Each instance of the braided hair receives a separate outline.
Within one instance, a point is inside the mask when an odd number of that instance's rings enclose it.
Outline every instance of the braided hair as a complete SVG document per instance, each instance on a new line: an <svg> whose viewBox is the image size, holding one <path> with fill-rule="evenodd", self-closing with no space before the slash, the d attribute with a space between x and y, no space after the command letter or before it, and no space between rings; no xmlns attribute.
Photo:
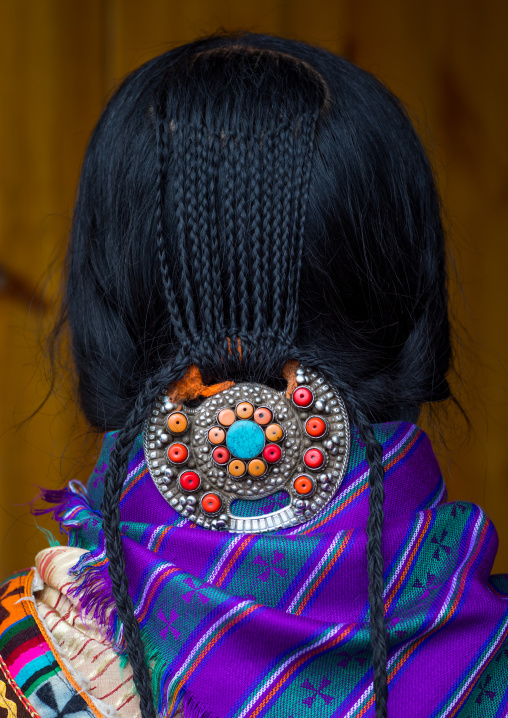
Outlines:
<svg viewBox="0 0 508 718"><path fill-rule="evenodd" d="M102 514L112 588L144 718L156 716L148 668L126 576L121 536L119 502L131 448L155 399L194 362L206 381L259 381L279 389L284 363L293 358L322 372L341 393L366 449L370 483L367 561L376 718L387 717L387 637L384 617L382 536L384 488L383 453L371 423L399 419L415 421L422 403L446 399L451 351L447 303L444 239L438 195L426 155L403 108L395 97L372 76L333 54L298 42L249 33L212 35L159 56L130 75L110 100L92 136L83 166L68 253L65 316L70 325L81 407L91 424L101 430L119 429L106 478Z"/></svg>

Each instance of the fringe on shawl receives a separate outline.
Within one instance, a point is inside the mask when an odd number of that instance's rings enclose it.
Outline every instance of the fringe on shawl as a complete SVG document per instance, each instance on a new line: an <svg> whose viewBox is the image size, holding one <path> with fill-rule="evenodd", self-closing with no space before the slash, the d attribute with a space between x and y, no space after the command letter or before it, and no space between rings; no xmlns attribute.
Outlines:
<svg viewBox="0 0 508 718"><path fill-rule="evenodd" d="M104 537L100 528L98 546L82 555L76 564L68 572L74 579L69 589L69 594L79 602L80 614L83 621L92 621L103 637L111 643L115 651L120 655L125 654L126 648L123 638L123 628L118 619L115 601L113 597L111 580L109 576ZM66 533L69 537L69 544L80 547L73 530L82 527L90 521L91 508L89 504L85 487L79 482L74 481L64 488L56 490L43 488L32 504L39 501L53 505L42 508L32 505L31 510L34 515L52 514L53 519L59 523L61 533ZM97 512L93 512L97 527L102 524L102 516Z"/></svg>

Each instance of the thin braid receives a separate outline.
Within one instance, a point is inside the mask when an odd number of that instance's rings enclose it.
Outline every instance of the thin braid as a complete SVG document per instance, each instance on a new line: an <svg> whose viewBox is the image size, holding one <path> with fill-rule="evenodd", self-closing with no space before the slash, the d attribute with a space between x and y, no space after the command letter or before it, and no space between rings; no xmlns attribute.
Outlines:
<svg viewBox="0 0 508 718"><path fill-rule="evenodd" d="M375 718L387 718L388 689L387 684L387 634L384 613L384 563L382 551L382 534L384 518L384 482L383 449L376 437L373 429L357 399L353 389L336 377L336 367L324 361L316 361L315 355L293 346L288 351L288 356L297 359L304 365L311 365L328 377L342 395L353 423L357 426L360 438L366 446L366 457L369 468L369 514L367 526L368 597L370 610L370 635L373 654L372 662L374 671L374 691L376 699Z"/></svg>
<svg viewBox="0 0 508 718"><path fill-rule="evenodd" d="M223 300L221 281L221 268L220 247L217 212L217 177L220 160L220 140L215 132L211 132L208 138L208 130L204 129L204 141L209 145L210 159L207 165L208 169L207 178L209 229L212 260L212 274L214 305L214 314L216 333L220 342L225 340L225 330Z"/></svg>
<svg viewBox="0 0 508 718"><path fill-rule="evenodd" d="M138 622L135 615L133 602L129 594L125 560L120 528L121 517L119 505L124 483L127 476L129 455L150 408L158 395L170 384L182 376L190 361L181 358L169 369L165 369L156 376L149 379L130 413L124 426L119 432L109 460L109 465L104 480L104 494L101 508L109 576L111 580L113 597L116 605L118 617L122 625L129 659L133 672L133 678L139 695L142 718L152 718L156 716L148 666L145 659L145 653Z"/></svg>
<svg viewBox="0 0 508 718"><path fill-rule="evenodd" d="M273 334L282 329L283 308L282 263L283 228L285 221L285 209L284 196L286 175L286 159L284 151L284 137L289 130L287 121L279 127L274 144L273 159L274 170L273 181L274 181L272 230L271 230L273 249L272 276L272 300L273 304L272 329Z"/></svg>
<svg viewBox="0 0 508 718"><path fill-rule="evenodd" d="M234 186L237 212L236 217L237 234L236 238L238 263L237 267L238 279L238 295L240 311L240 335L246 335L248 331L248 312L250 299L248 289L248 276L249 266L247 240L247 205L245 176L246 172L246 137L237 133L238 150Z"/></svg>
<svg viewBox="0 0 508 718"><path fill-rule="evenodd" d="M201 246L197 220L198 214L198 209L196 191L196 182L197 184L195 155L196 147L196 143L194 137L196 131L194 127L187 128L185 147L185 164L181 171L186 175L185 197L186 217L186 226L190 243L190 260L193 270L193 279L196 286L200 288L201 282L201 266L198 260L201 250ZM184 256L187 257L187 251ZM186 261L187 266L190 263Z"/></svg>
<svg viewBox="0 0 508 718"><path fill-rule="evenodd" d="M295 166L293 184L292 222L291 235L291 241L288 277L288 287L289 291L288 304L285 321L285 333L293 338L296 329L298 318L298 286L301 263L301 251L303 235L299 236L301 219L305 219L306 204L305 200L308 196L308 192L303 183L310 178L309 167L304 166L311 163L315 125L315 121L311 123L308 115L303 114L299 117L295 133Z"/></svg>
<svg viewBox="0 0 508 718"><path fill-rule="evenodd" d="M280 274L281 280L280 285L283 296L282 305L281 328L284 332L284 319L289 309L288 273L290 265L291 237L291 188L293 183L294 163L293 149L294 145L294 134L292 125L289 121L287 124L287 131L283 133L283 150L284 164L287 169L286 179L283 183L282 206L282 216L281 239L280 243L281 249Z"/></svg>
<svg viewBox="0 0 508 718"><path fill-rule="evenodd" d="M262 255L263 283L262 294L265 307L265 320L267 325L271 325L271 319L273 315L272 303L270 300L270 276L269 269L271 262L271 248L274 241L274 226L273 205L274 189L273 185L276 169L274 165L274 130L271 128L264 134L262 148L263 166L262 186L263 190L262 195Z"/></svg>
<svg viewBox="0 0 508 718"><path fill-rule="evenodd" d="M173 134L175 191L175 209L178 253L180 260L182 286L184 299L184 309L191 336L195 337L197 333L196 316L191 277L187 260L186 201L186 188L187 184L186 167L186 144L188 140L186 130L182 122L176 122L176 129Z"/></svg>
<svg viewBox="0 0 508 718"><path fill-rule="evenodd" d="M264 282L261 249L261 234L262 230L261 217L261 189L262 179L260 163L260 145L261 139L257 134L249 139L248 159L249 175L249 197L250 201L249 222L250 246L253 263L250 276L251 280L251 298L253 313L253 347L258 351L263 349L259 346L262 330L265 323L265 306L263 294Z"/></svg>
<svg viewBox="0 0 508 718"><path fill-rule="evenodd" d="M385 493L384 486L383 448L376 438L371 424L357 410L356 421L360 436L366 447L366 456L369 467L369 514L367 526L367 548L369 589L368 593L370 609L370 627L373 656L374 678L374 691L376 698L376 718L386 718L388 693L386 664L387 660L387 635L384 614L384 569L382 549L382 533L384 518L383 506Z"/></svg>
<svg viewBox="0 0 508 718"><path fill-rule="evenodd" d="M157 245L163 288L169 315L176 337L182 345L186 345L188 341L176 300L170 273L167 252L167 244L163 226L166 171L168 164L168 147L166 129L167 123L163 115L155 122L157 146L156 175L156 231Z"/></svg>
<svg viewBox="0 0 508 718"><path fill-rule="evenodd" d="M199 277L198 294L200 299L199 306L201 318L201 329L206 328L207 339L213 339L208 335L213 331L214 323L214 303L213 272L211 256L210 227L208 208L207 186L209 153L204 144L207 139L200 130L196 129L194 133L193 149L189 163L190 167L190 179L188 197L192 196L192 202L189 202L189 225L194 238L193 245L193 266L196 276ZM195 240L196 236L199 240L199 246ZM202 331L202 340L205 335Z"/></svg>
<svg viewBox="0 0 508 718"><path fill-rule="evenodd" d="M230 135L225 137L223 151L226 176L224 195L224 228L226 244L226 255L228 264L227 269L227 286L229 309L230 326L237 328L236 308L237 303L236 258L235 223L234 198L234 168L232 160L234 156L235 142L234 136Z"/></svg>
<svg viewBox="0 0 508 718"><path fill-rule="evenodd" d="M297 144L301 151L302 159L297 164L297 170L301 175L301 188L296 215L295 240L296 251L294 287L295 296L293 309L292 324L289 328L289 335L294 337L298 324L299 306L298 302L305 224L309 195L309 187L310 183L316 126L318 111L311 117L302 117L300 140Z"/></svg>

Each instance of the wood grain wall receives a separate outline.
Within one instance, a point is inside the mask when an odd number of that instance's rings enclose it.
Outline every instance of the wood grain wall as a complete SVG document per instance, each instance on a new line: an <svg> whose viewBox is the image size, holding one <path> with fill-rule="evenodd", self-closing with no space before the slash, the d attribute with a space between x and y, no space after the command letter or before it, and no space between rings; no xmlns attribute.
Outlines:
<svg viewBox="0 0 508 718"><path fill-rule="evenodd" d="M80 166L88 138L110 92L125 74L158 53L220 27L275 33L319 44L343 55L378 75L406 103L432 156L441 187L454 262L451 272L452 309L458 333L457 358L461 379L454 378L454 386L472 424L468 435L456 411L439 412L441 430L432 429L451 497L474 501L484 508L498 527L500 546L494 570L508 572L508 339L506 311L508 295L508 148L506 122L508 111L508 58L504 49L508 30L508 5L502 0L447 0L383 0L279 0L184 0L88 0L83 4L64 0L4 0L0 5L0 428L0 577L32 563L34 552L48 544L28 511L38 486L57 486L72 477L85 480L97 450L97 437L89 436L72 402L72 385L61 369L57 369L57 391L32 420L22 423L44 398L49 384L42 353L60 291L59 274ZM43 517L38 523L49 528L52 522ZM30 301L36 287L39 301Z"/></svg>

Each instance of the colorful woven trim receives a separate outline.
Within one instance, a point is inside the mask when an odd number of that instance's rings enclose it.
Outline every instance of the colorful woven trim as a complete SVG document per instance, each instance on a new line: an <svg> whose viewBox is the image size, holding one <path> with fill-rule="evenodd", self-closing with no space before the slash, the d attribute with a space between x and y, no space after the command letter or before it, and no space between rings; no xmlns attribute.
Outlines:
<svg viewBox="0 0 508 718"><path fill-rule="evenodd" d="M75 718L103 718L88 696L83 692L68 671L53 647L44 627L37 615L32 596L31 586L35 571L27 570L8 579L0 588L0 707L6 708L8 716L30 716L34 718L64 718L71 715Z"/></svg>

